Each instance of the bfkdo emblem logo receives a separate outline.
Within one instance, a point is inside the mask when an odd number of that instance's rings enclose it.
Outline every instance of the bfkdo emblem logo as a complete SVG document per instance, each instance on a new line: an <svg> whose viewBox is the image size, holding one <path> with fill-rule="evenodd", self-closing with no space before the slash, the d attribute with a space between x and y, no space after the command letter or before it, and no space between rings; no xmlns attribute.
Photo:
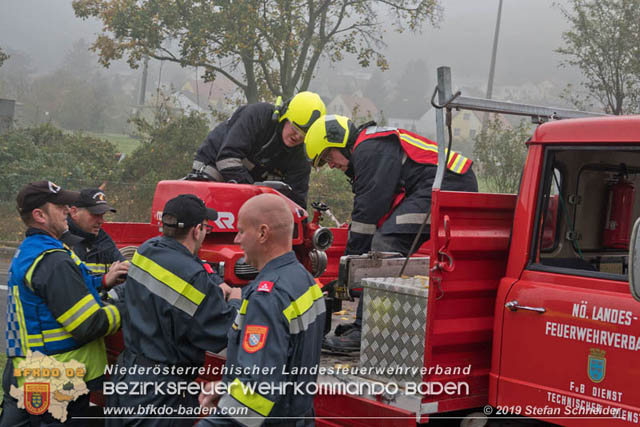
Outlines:
<svg viewBox="0 0 640 427"><path fill-rule="evenodd" d="M598 383L604 380L606 371L606 360L605 356L606 352L602 350L598 349L592 348L588 357L588 376L591 381L595 383Z"/></svg>
<svg viewBox="0 0 640 427"><path fill-rule="evenodd" d="M24 395L25 399L24 401L27 412L34 415L40 415L46 412L50 404L50 383L24 383Z"/></svg>
<svg viewBox="0 0 640 427"><path fill-rule="evenodd" d="M264 326L254 325L247 325L245 329L245 333L243 339L243 348L246 352L250 353L254 353L258 351L264 347L266 340L268 331L268 327Z"/></svg>

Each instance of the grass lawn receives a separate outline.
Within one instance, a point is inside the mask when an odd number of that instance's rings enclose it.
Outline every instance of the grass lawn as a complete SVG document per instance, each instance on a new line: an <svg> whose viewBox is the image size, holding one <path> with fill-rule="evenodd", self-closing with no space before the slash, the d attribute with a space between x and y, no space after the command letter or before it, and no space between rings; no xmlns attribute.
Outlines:
<svg viewBox="0 0 640 427"><path fill-rule="evenodd" d="M87 132L89 134L98 138L105 139L112 143L116 146L118 151L129 155L139 146L140 142L136 139L132 138L128 135L122 134L118 134L106 133L102 134Z"/></svg>

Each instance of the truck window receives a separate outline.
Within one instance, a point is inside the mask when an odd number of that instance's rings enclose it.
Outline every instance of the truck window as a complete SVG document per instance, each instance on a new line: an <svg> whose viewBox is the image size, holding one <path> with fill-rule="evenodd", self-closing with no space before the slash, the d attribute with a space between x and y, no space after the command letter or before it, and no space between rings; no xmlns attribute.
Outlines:
<svg viewBox="0 0 640 427"><path fill-rule="evenodd" d="M529 268L567 274L606 278L627 281L629 235L634 221L640 214L640 194L636 198L635 190L640 184L640 151L624 147L598 146L577 149L569 147L548 147L545 156L542 183L538 200L534 245Z"/></svg>

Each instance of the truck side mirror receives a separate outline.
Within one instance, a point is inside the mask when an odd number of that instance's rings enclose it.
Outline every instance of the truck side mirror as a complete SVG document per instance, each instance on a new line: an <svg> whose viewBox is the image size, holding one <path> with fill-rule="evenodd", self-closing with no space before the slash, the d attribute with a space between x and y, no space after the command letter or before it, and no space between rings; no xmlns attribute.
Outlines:
<svg viewBox="0 0 640 427"><path fill-rule="evenodd" d="M636 300L640 301L640 217L635 221L630 238L629 261L629 283L631 294Z"/></svg>

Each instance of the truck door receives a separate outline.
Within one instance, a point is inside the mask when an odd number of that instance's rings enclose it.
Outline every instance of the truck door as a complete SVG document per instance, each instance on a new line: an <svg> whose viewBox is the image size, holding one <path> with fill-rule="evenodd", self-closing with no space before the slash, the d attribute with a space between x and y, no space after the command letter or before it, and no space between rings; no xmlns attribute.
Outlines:
<svg viewBox="0 0 640 427"><path fill-rule="evenodd" d="M640 363L640 304L631 297L627 279L627 251L623 237L612 243L611 230L612 188L623 179L630 187L630 193L640 185L640 152L629 147L608 145L585 147L549 145L545 150L542 178L538 196L528 264L518 279L497 303L497 310L503 307L501 348L494 348L499 354L499 365L492 370L498 371L497 392L493 394L494 411L543 419L561 425L601 425L627 425L640 423ZM619 210L628 209L631 222L640 215L640 194L615 206L615 218L621 218ZM623 220L612 226L619 231Z"/></svg>

